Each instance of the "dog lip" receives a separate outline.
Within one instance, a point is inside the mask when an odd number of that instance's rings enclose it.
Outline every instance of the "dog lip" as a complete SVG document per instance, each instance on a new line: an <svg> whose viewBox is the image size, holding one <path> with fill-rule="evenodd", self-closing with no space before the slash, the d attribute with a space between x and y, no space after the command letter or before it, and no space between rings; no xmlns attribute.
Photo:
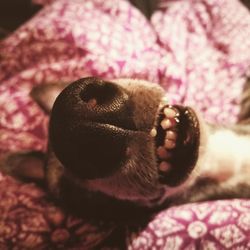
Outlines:
<svg viewBox="0 0 250 250"><path fill-rule="evenodd" d="M106 123L95 121L85 121L85 126L87 126L91 125L93 127L106 128L110 128L118 130L121 132L126 133L135 132L139 132L141 131L136 129L125 127L119 126L115 124L110 123Z"/></svg>
<svg viewBox="0 0 250 250"><path fill-rule="evenodd" d="M179 118L180 122L176 126L178 137L177 135L176 147L171 150L172 156L169 161L172 167L168 172L160 175L159 179L161 183L166 184L170 186L176 186L185 181L194 167L198 158L198 153L200 142L200 129L198 117L192 108L178 105L172 105L177 110L179 114ZM156 143L156 147L158 147L164 143L164 139L165 131L158 125L157 130ZM157 123L160 124L160 119L162 119L162 115L160 115Z"/></svg>
<svg viewBox="0 0 250 250"><path fill-rule="evenodd" d="M186 118L180 118L180 130L179 134L180 138L181 136L184 137L180 140L182 140L184 144L196 144L196 140L200 139L199 138L200 130L198 118L196 114L192 108L188 107L182 107L185 109L179 113L185 112L181 115L185 117ZM180 110L180 106L174 106L179 110Z"/></svg>

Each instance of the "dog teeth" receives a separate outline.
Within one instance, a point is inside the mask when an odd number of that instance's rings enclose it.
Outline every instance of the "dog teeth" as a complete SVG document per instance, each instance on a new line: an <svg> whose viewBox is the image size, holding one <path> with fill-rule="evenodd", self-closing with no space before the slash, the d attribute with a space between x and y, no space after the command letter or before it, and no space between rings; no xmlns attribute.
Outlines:
<svg viewBox="0 0 250 250"><path fill-rule="evenodd" d="M176 142L172 140L165 139L165 143L164 144L165 148L170 149L172 149L176 147Z"/></svg>
<svg viewBox="0 0 250 250"><path fill-rule="evenodd" d="M177 138L177 133L171 130L168 130L166 133L166 137L165 138L170 140L174 140L174 142Z"/></svg>
<svg viewBox="0 0 250 250"><path fill-rule="evenodd" d="M176 121L174 120L167 119L163 119L161 123L162 128L166 130L167 129L174 127L176 125Z"/></svg>
<svg viewBox="0 0 250 250"><path fill-rule="evenodd" d="M159 158L163 159L167 159L171 157L171 153L170 153L167 151L166 150L163 146L161 146L157 148L157 154L159 157Z"/></svg>
<svg viewBox="0 0 250 250"><path fill-rule="evenodd" d="M154 127L150 132L150 134L152 137L156 137L157 133L157 131Z"/></svg>
<svg viewBox="0 0 250 250"><path fill-rule="evenodd" d="M176 117L178 113L175 109L171 108L171 106L166 108L163 110L164 113L167 118L172 119Z"/></svg>
<svg viewBox="0 0 250 250"><path fill-rule="evenodd" d="M177 117L174 118L176 124L180 123L180 119Z"/></svg>
<svg viewBox="0 0 250 250"><path fill-rule="evenodd" d="M168 163L164 161L162 161L159 165L159 169L160 171L165 172L169 171L169 170L171 167L170 163Z"/></svg>
<svg viewBox="0 0 250 250"><path fill-rule="evenodd" d="M157 137L159 132L159 136L165 135L164 136L164 140L163 145L157 147L156 152L156 156L157 154L159 164L158 168L159 172L164 174L168 173L173 166L170 162L172 162L174 155L173 155L175 151L172 151L177 147L178 129L178 124L180 121L180 114L178 110L178 109L166 104L164 104L163 100L160 105L161 109L161 120L160 125L162 129L161 128L158 132L158 129L154 128L150 131L150 135L153 137ZM164 100L166 101L165 97Z"/></svg>

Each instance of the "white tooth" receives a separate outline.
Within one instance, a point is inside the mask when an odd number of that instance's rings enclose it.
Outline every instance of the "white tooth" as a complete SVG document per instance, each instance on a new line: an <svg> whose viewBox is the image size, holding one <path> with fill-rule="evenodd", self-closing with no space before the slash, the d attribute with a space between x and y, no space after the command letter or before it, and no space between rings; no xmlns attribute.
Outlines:
<svg viewBox="0 0 250 250"><path fill-rule="evenodd" d="M154 137L157 135L157 131L154 127L150 132L150 134L153 138Z"/></svg>
<svg viewBox="0 0 250 250"><path fill-rule="evenodd" d="M169 107L168 107L163 110L165 111L163 111L166 117L171 119L172 118L176 117L177 112L173 109Z"/></svg>
<svg viewBox="0 0 250 250"><path fill-rule="evenodd" d="M172 166L168 163L164 161L162 161L159 165L159 170L163 172L167 172L171 167Z"/></svg>
<svg viewBox="0 0 250 250"><path fill-rule="evenodd" d="M175 120L165 119L163 121L162 119L161 125L163 129L168 129L172 127L176 124Z"/></svg>
<svg viewBox="0 0 250 250"><path fill-rule="evenodd" d="M160 157L158 158L165 159L171 158L169 157L171 156L169 152L167 152L165 148L163 146L159 146L157 149L157 155Z"/></svg>
<svg viewBox="0 0 250 250"><path fill-rule="evenodd" d="M180 119L176 117L174 119L176 123L180 123Z"/></svg>
<svg viewBox="0 0 250 250"><path fill-rule="evenodd" d="M166 132L166 139L173 140L174 142L177 138L177 133L171 130L170 130Z"/></svg>
<svg viewBox="0 0 250 250"><path fill-rule="evenodd" d="M176 147L176 145L175 141L166 139L164 144L165 148L170 149L172 149Z"/></svg>

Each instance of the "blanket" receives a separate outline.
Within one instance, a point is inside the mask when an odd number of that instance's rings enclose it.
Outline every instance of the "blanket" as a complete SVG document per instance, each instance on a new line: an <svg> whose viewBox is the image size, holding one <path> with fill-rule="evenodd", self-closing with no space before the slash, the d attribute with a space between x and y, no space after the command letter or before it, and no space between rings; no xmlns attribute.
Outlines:
<svg viewBox="0 0 250 250"><path fill-rule="evenodd" d="M29 95L33 86L55 82L69 82L85 76L93 75L110 79L125 77L143 79L158 83L165 89L171 103L178 103L192 105L203 114L207 121L219 124L236 123L239 110L239 103L243 86L250 73L250 16L248 10L236 0L161 0L157 9L149 20L144 17L140 11L124 0L84 0L35 0L40 4L44 4L43 10L0 43L0 155L8 152L34 150L46 151L48 118ZM45 191L33 183L21 183L8 176L0 175L0 249L83 249L92 248L113 232L115 225L78 218L64 211L53 202ZM226 201L206 202L199 204L191 204L164 210L159 214L144 228L138 227L127 230L127 244L129 249L250 249L250 200Z"/></svg>

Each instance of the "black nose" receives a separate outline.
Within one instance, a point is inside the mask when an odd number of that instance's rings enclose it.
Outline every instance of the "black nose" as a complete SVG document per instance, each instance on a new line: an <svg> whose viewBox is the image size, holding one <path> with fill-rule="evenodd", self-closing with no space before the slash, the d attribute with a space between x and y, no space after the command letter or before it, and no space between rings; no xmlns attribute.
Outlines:
<svg viewBox="0 0 250 250"><path fill-rule="evenodd" d="M56 155L65 167L82 178L88 179L105 177L112 173L121 166L126 156L126 146L131 130L135 130L135 125L133 121L133 105L129 98L129 94L121 87L116 84L96 78L90 77L75 81L63 90L56 100L52 110L49 129L50 135L50 142Z"/></svg>

